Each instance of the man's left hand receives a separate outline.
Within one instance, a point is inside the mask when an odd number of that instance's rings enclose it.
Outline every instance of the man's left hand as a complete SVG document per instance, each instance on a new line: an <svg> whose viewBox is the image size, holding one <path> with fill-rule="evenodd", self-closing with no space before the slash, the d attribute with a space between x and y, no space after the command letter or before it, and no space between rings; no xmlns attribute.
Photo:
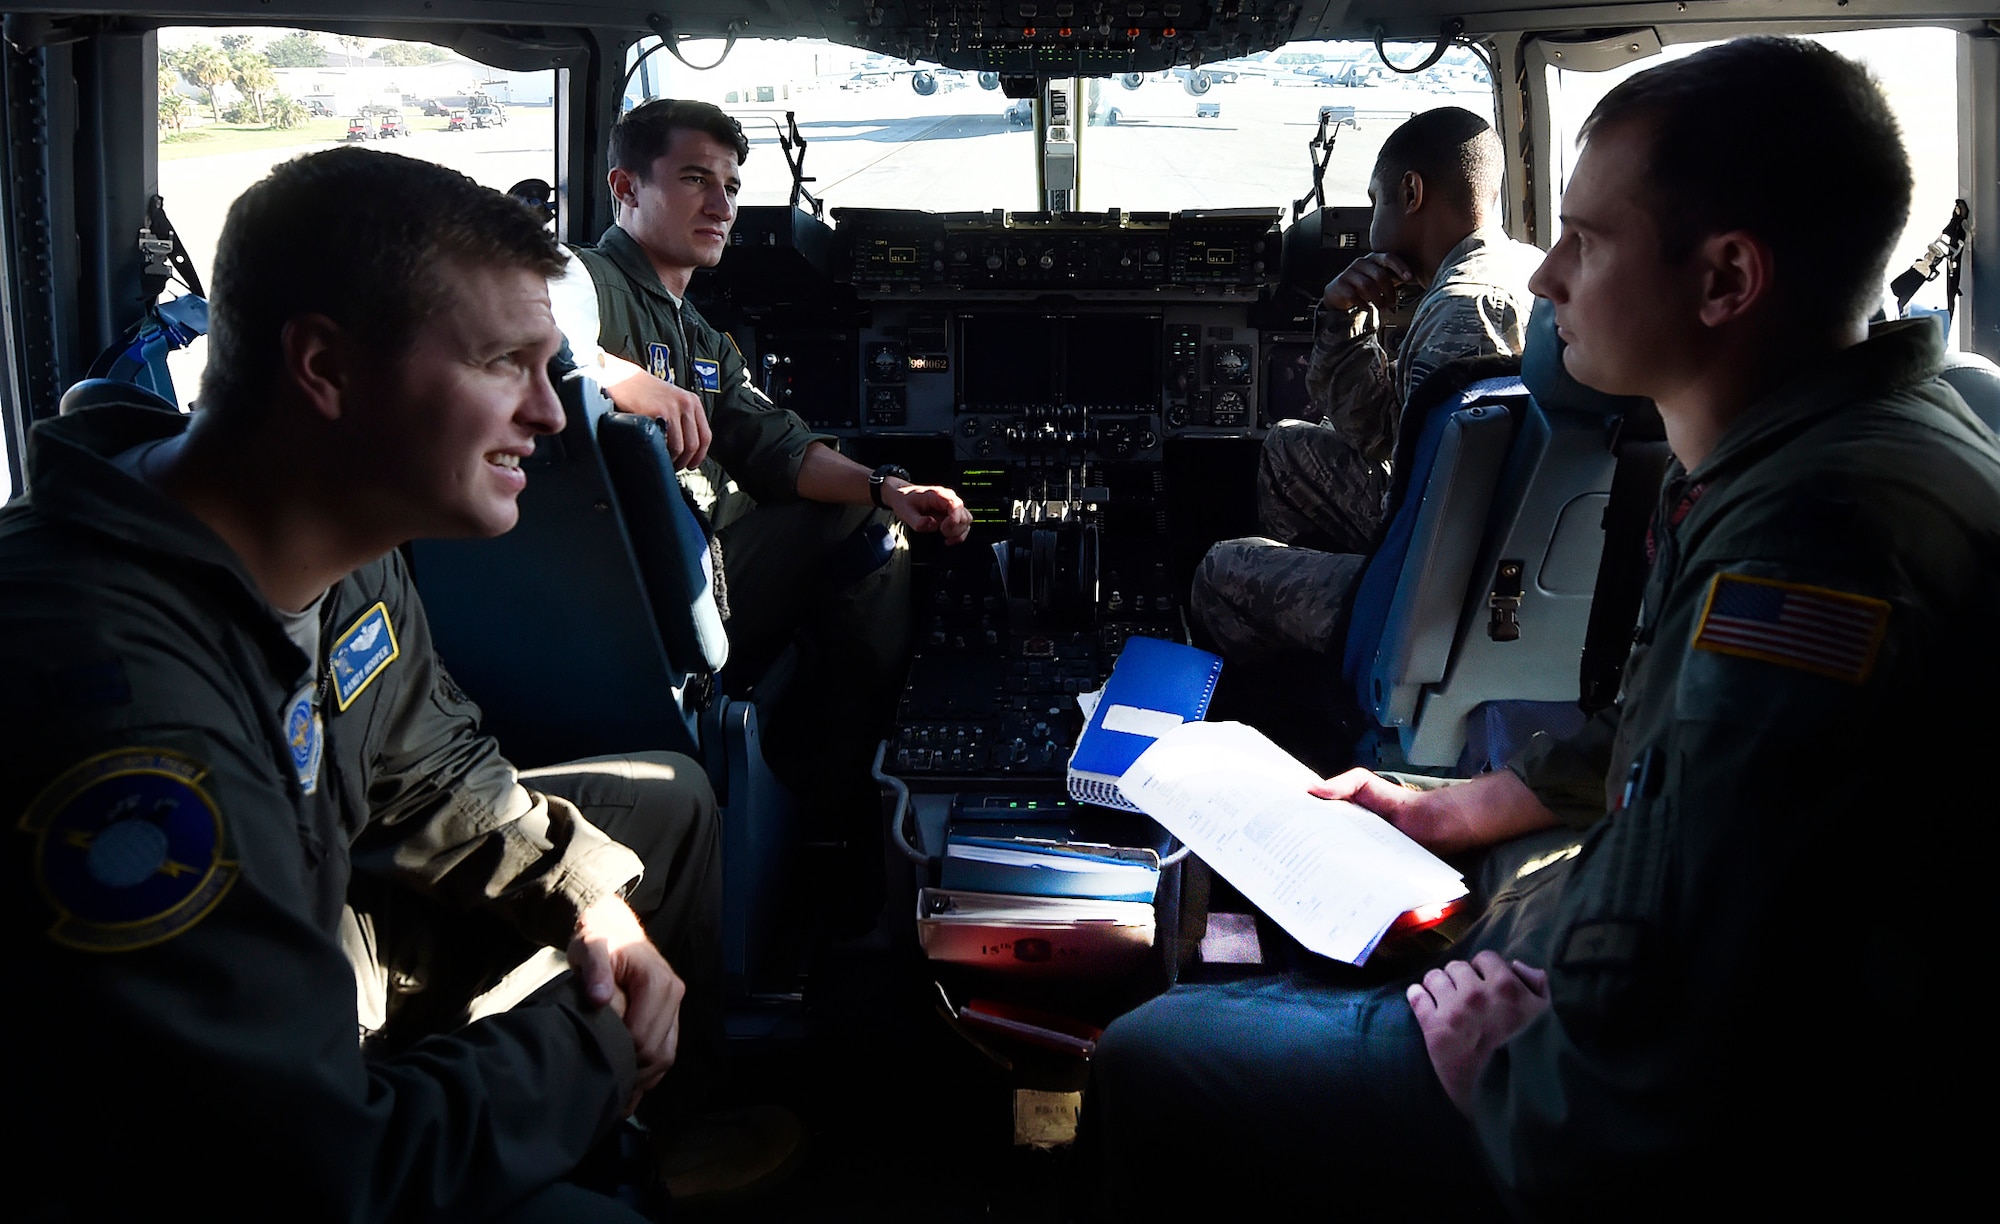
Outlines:
<svg viewBox="0 0 2000 1224"><path fill-rule="evenodd" d="M607 355L606 362L610 377L603 383L606 394L621 412L653 417L661 422L667 448L676 470L689 470L699 466L707 456L712 440L712 430L699 395L658 378L641 368Z"/></svg>
<svg viewBox="0 0 2000 1224"><path fill-rule="evenodd" d="M657 1085L671 1067L677 1054L679 1014L685 986L646 935L637 917L623 899L613 896L600 901L581 914L566 954L591 1003L615 1008L633 1039L640 1080L631 1105L636 1106L637 1098Z"/></svg>
<svg viewBox="0 0 2000 1224"><path fill-rule="evenodd" d="M892 511L901 522L912 531L941 533L947 545L960 543L968 536L971 524L970 513L954 490L946 487L903 483L885 490L882 498L884 506Z"/></svg>
<svg viewBox="0 0 2000 1224"><path fill-rule="evenodd" d="M1421 982L1410 986L1406 994L1423 1035L1431 1061L1448 1097L1461 1112L1469 1115L1474 1083L1493 1051L1523 1029L1550 1005L1546 972L1488 950L1479 953L1470 961L1454 961L1425 975Z"/></svg>

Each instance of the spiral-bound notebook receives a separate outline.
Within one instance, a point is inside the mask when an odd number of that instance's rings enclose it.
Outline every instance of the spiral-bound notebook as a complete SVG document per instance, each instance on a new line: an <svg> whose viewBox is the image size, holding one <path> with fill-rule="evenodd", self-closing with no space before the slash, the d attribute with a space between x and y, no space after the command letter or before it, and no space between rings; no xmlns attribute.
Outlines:
<svg viewBox="0 0 2000 1224"><path fill-rule="evenodd" d="M1219 655L1151 637L1132 637L1126 642L1096 708L1072 751L1067 774L1068 791L1079 801L1131 811L1140 810L1121 795L1117 780L1163 732L1205 716L1223 663Z"/></svg>

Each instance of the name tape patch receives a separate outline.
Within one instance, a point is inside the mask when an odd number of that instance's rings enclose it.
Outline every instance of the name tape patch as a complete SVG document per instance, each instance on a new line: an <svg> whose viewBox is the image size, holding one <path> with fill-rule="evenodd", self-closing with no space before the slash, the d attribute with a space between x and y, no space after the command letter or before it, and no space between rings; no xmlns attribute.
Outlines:
<svg viewBox="0 0 2000 1224"><path fill-rule="evenodd" d="M165 942L193 927L223 898L237 877L238 866L222 859L223 828L220 810L200 784L208 767L186 755L165 749L135 748L100 754L72 767L33 800L18 827L36 838L37 885L59 915L48 933L59 944L89 952L129 951Z"/></svg>
<svg viewBox="0 0 2000 1224"><path fill-rule="evenodd" d="M716 392L720 390L720 367L718 362L696 358L691 363L692 371L701 391Z"/></svg>
<svg viewBox="0 0 2000 1224"><path fill-rule="evenodd" d="M1714 578L1692 645L1697 649L1761 660L1858 684L1871 674L1889 618L1890 605L1883 600L1810 585L1724 572Z"/></svg>
<svg viewBox="0 0 2000 1224"><path fill-rule="evenodd" d="M368 686L399 656L399 647L384 602L377 602L334 642L328 660L336 702L339 709L344 712Z"/></svg>

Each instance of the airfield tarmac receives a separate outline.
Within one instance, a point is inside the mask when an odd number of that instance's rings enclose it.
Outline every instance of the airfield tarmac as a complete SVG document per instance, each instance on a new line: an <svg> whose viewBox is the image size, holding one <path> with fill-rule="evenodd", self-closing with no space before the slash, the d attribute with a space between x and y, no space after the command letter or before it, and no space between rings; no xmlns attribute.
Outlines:
<svg viewBox="0 0 2000 1224"><path fill-rule="evenodd" d="M1151 80L1135 91L1108 81L1099 86L1099 120L1115 105L1121 116L1115 127L1093 122L1081 129L1081 208L1093 211L1285 206L1306 193L1312 181L1307 145L1317 132L1320 105L1356 106L1358 126L1339 129L1325 182L1329 203L1365 203L1366 175L1382 139L1410 113L1446 103L1490 111L1490 95L1479 91L1451 94L1408 88L1283 87L1249 79L1214 86L1198 100L1176 82ZM778 146L778 128L788 107L799 118L810 190L834 207L890 207L935 210L1036 209L1032 130L1009 124L1004 95L969 86L919 98L903 82L858 91L826 88L798 92L780 103L728 107L742 118L753 149L744 174L743 204L786 203L791 182ZM515 106L506 126L457 133L420 129L405 138L368 143L369 147L439 162L501 190L531 176L559 183L553 109ZM281 160L338 144L321 140L290 147L162 161L159 180L167 209L204 277L229 203ZM1219 116L1196 118L1196 101L1217 104Z"/></svg>
<svg viewBox="0 0 2000 1224"><path fill-rule="evenodd" d="M1491 95L1483 91L1443 93L1399 85L1365 88L1279 86L1258 78L1214 86L1198 100L1174 80L1150 79L1135 91L1108 80L1098 85L1097 121L1080 129L1080 211L1256 207L1283 209L1285 221L1312 184L1308 145L1318 132L1321 105L1356 108L1355 126L1338 128L1325 178L1326 199L1331 204L1365 204L1367 176L1381 141L1411 113L1451 103L1490 112ZM822 87L794 92L780 102L727 107L741 118L751 143L741 204L786 204L792 184L778 138L787 108L795 113L806 143L804 173L827 208L864 207L942 210L1036 210L1032 130L1009 123L1005 96L970 84L923 97L899 81L859 90ZM453 133L436 129L439 120L413 118L411 135L366 146L438 162L499 190L530 177L560 184L554 109L515 105L505 126ZM205 283L227 208L240 193L284 160L343 142L313 141L282 148L163 160L159 185L168 212ZM192 401L205 357L205 340L169 356L176 389L184 404ZM1197 118L1196 102L1217 104L1216 117ZM1120 111L1116 125L1103 123L1113 105Z"/></svg>

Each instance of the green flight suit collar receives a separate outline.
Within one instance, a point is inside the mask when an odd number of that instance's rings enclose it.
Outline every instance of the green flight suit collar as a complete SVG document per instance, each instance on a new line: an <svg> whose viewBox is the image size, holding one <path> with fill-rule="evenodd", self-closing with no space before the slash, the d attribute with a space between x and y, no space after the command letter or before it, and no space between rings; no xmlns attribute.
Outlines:
<svg viewBox="0 0 2000 1224"><path fill-rule="evenodd" d="M183 434L190 418L153 408L114 403L39 422L33 429L26 457L32 504L43 518L112 539L130 548L203 571L211 582L253 606L262 617L252 616L249 622L268 629L265 647L289 674L307 667L309 660L285 631L276 612L227 543L195 515L120 468L112 459L126 449Z"/></svg>
<svg viewBox="0 0 2000 1224"><path fill-rule="evenodd" d="M1935 378L1943 366L1943 347L1936 324L1929 319L1897 320L1875 325L1865 341L1841 351L1830 360L1766 395L1729 427L1705 461L1689 475L1692 483L1704 483L1744 468L1815 423L1857 401L1875 399L1887 393Z"/></svg>
<svg viewBox="0 0 2000 1224"><path fill-rule="evenodd" d="M671 305L678 315L682 300L665 288L649 258L640 244L614 222L600 237L596 248L614 263L638 289Z"/></svg>

